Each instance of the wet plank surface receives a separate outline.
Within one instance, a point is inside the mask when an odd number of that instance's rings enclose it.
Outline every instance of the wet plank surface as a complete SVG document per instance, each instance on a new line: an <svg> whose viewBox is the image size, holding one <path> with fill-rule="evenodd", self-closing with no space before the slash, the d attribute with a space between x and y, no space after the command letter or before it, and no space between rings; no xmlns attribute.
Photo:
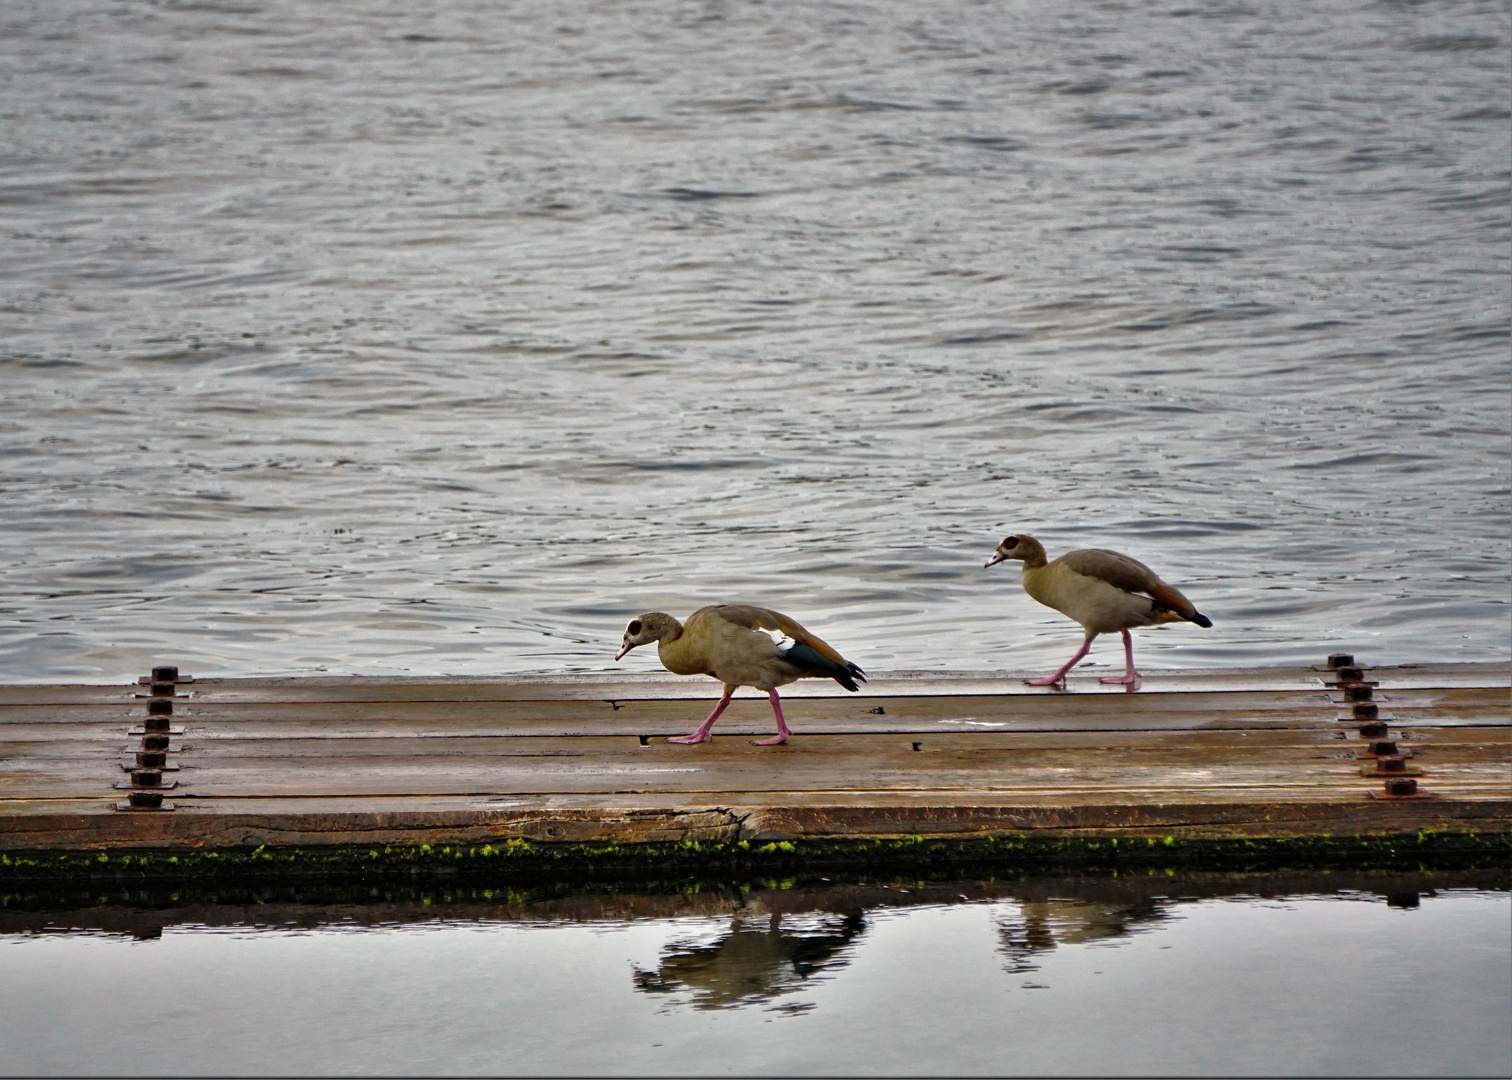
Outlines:
<svg viewBox="0 0 1512 1080"><path fill-rule="evenodd" d="M715 728L716 740L693 748L664 742L697 726L716 696L712 680L663 678L206 680L180 682L174 688L165 797L172 810L121 810L151 695L148 685L0 687L0 849L477 841L510 838L617 841L971 834L1012 831L1266 835L1342 834L1417 828L1507 830L1512 823L1512 666L1483 664L1373 669L1363 676L1405 770L1420 783L1416 798L1388 798L1370 748L1333 673L1312 668L1150 675L1135 692L1074 678L1068 691L1028 688L1012 676L877 675L859 696L817 681L784 690L796 738L780 748L749 744L774 729L765 698L737 698Z"/></svg>

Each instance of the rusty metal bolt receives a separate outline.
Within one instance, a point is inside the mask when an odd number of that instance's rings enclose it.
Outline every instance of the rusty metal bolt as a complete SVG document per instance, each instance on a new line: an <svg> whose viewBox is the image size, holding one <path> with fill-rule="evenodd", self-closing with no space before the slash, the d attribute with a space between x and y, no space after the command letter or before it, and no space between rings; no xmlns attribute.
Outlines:
<svg viewBox="0 0 1512 1080"><path fill-rule="evenodd" d="M1356 704L1352 707L1354 721L1365 722L1373 722L1379 718L1379 706L1374 702Z"/></svg>
<svg viewBox="0 0 1512 1080"><path fill-rule="evenodd" d="M1373 696L1373 688L1369 685L1351 685L1343 688L1346 700L1353 702L1370 701Z"/></svg>
<svg viewBox="0 0 1512 1080"><path fill-rule="evenodd" d="M134 769L131 773L132 784L142 787L155 787L160 786L162 779L162 772L156 769L144 769Z"/></svg>
<svg viewBox="0 0 1512 1080"><path fill-rule="evenodd" d="M1354 657L1350 654L1339 653L1337 654L1330 654L1327 661L1329 669L1337 669L1341 667L1350 666L1354 665Z"/></svg>
<svg viewBox="0 0 1512 1080"><path fill-rule="evenodd" d="M150 769L154 770L161 769L166 765L166 752L160 751L138 751L135 755L137 765L139 769Z"/></svg>
<svg viewBox="0 0 1512 1080"><path fill-rule="evenodd" d="M1398 753L1398 747L1395 741L1387 739L1379 739L1371 742L1369 749L1371 753L1378 756L1393 755Z"/></svg>
<svg viewBox="0 0 1512 1080"><path fill-rule="evenodd" d="M173 697L176 693L176 685L172 682L153 682L150 686L150 695L157 697Z"/></svg>
<svg viewBox="0 0 1512 1080"><path fill-rule="evenodd" d="M1337 679L1341 682L1358 682L1363 680L1364 676L1364 672L1362 668L1355 666L1341 666L1335 670Z"/></svg>
<svg viewBox="0 0 1512 1080"><path fill-rule="evenodd" d="M169 731L169 717L164 715L151 715L145 718L143 730L147 732L152 732L165 733Z"/></svg>
<svg viewBox="0 0 1512 1080"><path fill-rule="evenodd" d="M145 735L142 740L142 749L145 751L166 751L169 746L169 736L165 734Z"/></svg>
<svg viewBox="0 0 1512 1080"><path fill-rule="evenodd" d="M1386 736L1388 732L1388 725L1382 722L1366 723L1360 726L1359 731L1362 738L1371 739L1376 739Z"/></svg>
<svg viewBox="0 0 1512 1080"><path fill-rule="evenodd" d="M161 808L163 801L163 793L159 791L130 791L128 795L129 804L134 808L147 808L152 809Z"/></svg>
<svg viewBox="0 0 1512 1080"><path fill-rule="evenodd" d="M1417 793L1417 782L1415 778L1393 778L1385 780L1384 789L1386 794L1396 796L1413 795Z"/></svg>
<svg viewBox="0 0 1512 1080"><path fill-rule="evenodd" d="M1406 760L1400 757L1381 757L1377 759L1377 773L1383 773L1404 772L1406 769Z"/></svg>
<svg viewBox="0 0 1512 1080"><path fill-rule="evenodd" d="M148 701L148 715L161 715L165 716L172 715L174 706L174 702L170 699L160 698L156 698Z"/></svg>
<svg viewBox="0 0 1512 1080"><path fill-rule="evenodd" d="M151 673L151 681L155 683L176 683L180 675L177 666L153 666Z"/></svg>

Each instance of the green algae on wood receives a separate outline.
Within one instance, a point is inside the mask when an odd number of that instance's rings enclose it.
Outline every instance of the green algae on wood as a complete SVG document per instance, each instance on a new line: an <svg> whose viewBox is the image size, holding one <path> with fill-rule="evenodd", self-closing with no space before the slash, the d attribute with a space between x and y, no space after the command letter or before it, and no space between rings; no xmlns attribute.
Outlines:
<svg viewBox="0 0 1512 1080"><path fill-rule="evenodd" d="M872 839L749 841L690 840L645 844L540 842L515 839L483 844L360 845L320 848L182 849L111 851L0 852L0 882L35 880L270 880L310 878L461 877L580 878L620 874L747 873L836 870L973 869L1172 867L1217 869L1295 867L1397 867L1456 868L1505 866L1512 855L1512 833L1419 832L1342 836L1192 838L1178 836L1122 838L1013 834L973 838L931 839L920 836Z"/></svg>

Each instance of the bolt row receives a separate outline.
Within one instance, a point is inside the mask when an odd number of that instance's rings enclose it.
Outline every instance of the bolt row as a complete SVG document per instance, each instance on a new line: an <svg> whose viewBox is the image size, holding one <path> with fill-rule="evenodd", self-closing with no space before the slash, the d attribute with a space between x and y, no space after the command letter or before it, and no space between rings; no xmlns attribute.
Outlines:
<svg viewBox="0 0 1512 1080"><path fill-rule="evenodd" d="M165 809L163 790L175 786L176 782L163 783L163 771L174 767L168 765L172 719L177 692L177 685L181 680L177 666L155 666L146 682L148 686L147 714L143 721L141 747L135 751L133 764L122 765L130 772L131 785L128 791L128 806L133 809Z"/></svg>
<svg viewBox="0 0 1512 1080"><path fill-rule="evenodd" d="M1346 702L1351 705L1353 715L1338 718L1339 722L1357 724L1360 736L1368 746L1359 756L1363 759L1374 759L1375 774L1384 777L1383 793L1388 796L1410 796L1418 794L1418 781L1413 777L1403 775L1408 769L1409 752L1402 751L1390 734L1389 724L1394 718L1383 718L1373 697L1375 683L1365 679L1365 669L1356 665L1353 655L1340 653L1329 655L1328 663Z"/></svg>

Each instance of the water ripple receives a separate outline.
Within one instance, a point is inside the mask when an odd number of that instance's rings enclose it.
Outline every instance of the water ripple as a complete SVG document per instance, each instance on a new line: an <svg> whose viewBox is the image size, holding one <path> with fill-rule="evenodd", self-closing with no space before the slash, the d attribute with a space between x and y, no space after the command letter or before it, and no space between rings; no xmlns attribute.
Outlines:
<svg viewBox="0 0 1512 1080"><path fill-rule="evenodd" d="M1381 662L1508 656L1508 85L1505 5L1465 0L1434 6L1319 3L1279 20L1252 6L873 5L863 17L821 4L719 8L516 5L507 24L474 0L433 5L62 1L0 13L8 102L0 117L0 478L8 526L0 535L0 672L8 679L117 679L170 660L198 673L608 671L626 613L744 598L788 609L868 668L1036 668L1064 659L1077 628L980 563L1006 531L1032 531L1050 546L1128 549L1189 591L1218 626L1142 634L1150 667L1313 661L1339 646Z"/></svg>

